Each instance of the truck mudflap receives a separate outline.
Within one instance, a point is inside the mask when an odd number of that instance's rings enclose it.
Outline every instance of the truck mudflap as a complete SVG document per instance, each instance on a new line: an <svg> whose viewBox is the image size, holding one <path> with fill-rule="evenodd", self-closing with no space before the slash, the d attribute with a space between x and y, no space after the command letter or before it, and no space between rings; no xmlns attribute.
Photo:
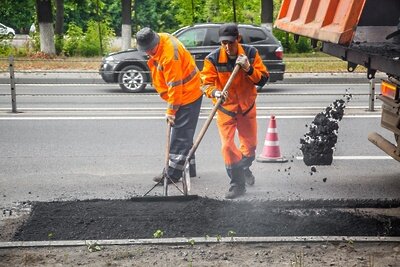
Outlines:
<svg viewBox="0 0 400 267"><path fill-rule="evenodd" d="M382 110L381 122L381 126L387 129L397 135L400 135L400 103L396 103L392 101L386 97L379 95L381 96L377 96L377 98L383 101Z"/></svg>
<svg viewBox="0 0 400 267"><path fill-rule="evenodd" d="M370 141L381 149L390 156L400 162L400 103L399 94L400 88L394 85L391 89L392 93L382 87L382 93L386 95L379 95L377 98L381 100L383 103L382 107L381 126L385 128L394 133L395 141L397 144L393 144L386 139L380 135L374 132L369 134L368 139ZM389 81L382 81L382 84L390 85ZM391 98L387 96L393 97Z"/></svg>

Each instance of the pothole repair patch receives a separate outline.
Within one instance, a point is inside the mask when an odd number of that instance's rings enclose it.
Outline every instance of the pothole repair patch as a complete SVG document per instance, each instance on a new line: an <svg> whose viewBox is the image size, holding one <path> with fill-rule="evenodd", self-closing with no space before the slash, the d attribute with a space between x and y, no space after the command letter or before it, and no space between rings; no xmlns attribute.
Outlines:
<svg viewBox="0 0 400 267"><path fill-rule="evenodd" d="M33 203L32 213L22 226L15 233L13 240L18 241L73 240L120 239L130 239L153 238L157 232L165 238L181 237L228 236L232 235L245 237L262 236L400 236L400 218L391 214L377 214L373 215L348 211L360 208L385 208L390 209L400 207L400 201L334 201L325 200L305 201L228 201L203 198L187 201L150 201L118 200L98 200L55 202L41 202Z"/></svg>

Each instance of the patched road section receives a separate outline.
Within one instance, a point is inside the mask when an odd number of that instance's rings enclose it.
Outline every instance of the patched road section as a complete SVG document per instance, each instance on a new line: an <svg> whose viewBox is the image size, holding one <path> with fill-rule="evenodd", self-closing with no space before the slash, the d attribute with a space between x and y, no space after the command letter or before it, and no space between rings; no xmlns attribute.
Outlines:
<svg viewBox="0 0 400 267"><path fill-rule="evenodd" d="M16 232L12 240L16 241L75 240L122 239L132 239L162 237L166 238L183 237L222 237L235 236L239 237L272 236L392 236L396 237L400 236L400 200L342 200L286 201L229 201L204 198L199 197L188 201L164 200L148 201L144 199L116 200L100 200L53 202L39 202L33 203L32 212L26 221Z"/></svg>

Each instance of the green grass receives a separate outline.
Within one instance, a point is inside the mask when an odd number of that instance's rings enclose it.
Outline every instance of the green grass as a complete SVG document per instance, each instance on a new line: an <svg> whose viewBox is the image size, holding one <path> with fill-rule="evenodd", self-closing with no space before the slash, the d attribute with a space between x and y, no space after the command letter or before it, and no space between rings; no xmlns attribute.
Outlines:
<svg viewBox="0 0 400 267"><path fill-rule="evenodd" d="M318 73L343 72L347 72L347 62L335 57L325 54L321 52L312 52L314 53L291 54L284 54L284 61L286 64L286 72L297 73ZM365 68L359 65L354 72L366 72Z"/></svg>

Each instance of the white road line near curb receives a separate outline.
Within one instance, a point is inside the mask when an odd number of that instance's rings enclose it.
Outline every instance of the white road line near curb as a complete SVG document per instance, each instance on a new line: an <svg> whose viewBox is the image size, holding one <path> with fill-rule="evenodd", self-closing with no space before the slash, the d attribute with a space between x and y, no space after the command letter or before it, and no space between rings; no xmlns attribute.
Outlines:
<svg viewBox="0 0 400 267"><path fill-rule="evenodd" d="M153 111L165 110L165 107L156 107L152 108L144 107L112 107L106 108L108 107L96 108L87 108L83 107L75 108L33 108L25 107L19 111L139 111L143 111L155 110ZM257 107L257 110L313 110L317 109L322 111L326 107L274 107ZM363 109L367 110L369 108L366 106L352 106L345 109ZM201 107L201 110L211 110L213 107ZM10 111L10 108L0 108L0 111ZM379 106L374 109L381 109Z"/></svg>
<svg viewBox="0 0 400 267"><path fill-rule="evenodd" d="M0 120L12 120L10 121L17 120L157 120L161 119L163 120L166 118L163 116L78 116L80 115L74 116L26 116L19 114L14 114L16 115L11 114L6 116L0 116ZM274 116L278 119L308 119L313 118L316 116L308 115L283 115L281 116ZM343 118L358 118L362 119L369 118L380 118L380 115L347 115ZM258 119L269 119L271 116L257 116ZM207 119L207 116L200 116L199 119Z"/></svg>
<svg viewBox="0 0 400 267"><path fill-rule="evenodd" d="M50 241L26 241L4 242L0 242L0 249L10 248L31 247L52 247L75 246L87 246L91 244L104 245L144 245L148 244L159 245L174 245L195 244L230 243L271 243L294 242L347 242L351 241L356 242L400 242L400 237L385 237L363 236L292 236L283 237L277 236L279 237L225 237L219 238L213 237L203 238L205 237L182 238L170 238L148 239L126 239L104 240L72 240Z"/></svg>
<svg viewBox="0 0 400 267"><path fill-rule="evenodd" d="M388 156L333 156L333 159L338 160L388 160L386 159L394 160L392 157ZM303 160L303 157L296 157L297 160Z"/></svg>

